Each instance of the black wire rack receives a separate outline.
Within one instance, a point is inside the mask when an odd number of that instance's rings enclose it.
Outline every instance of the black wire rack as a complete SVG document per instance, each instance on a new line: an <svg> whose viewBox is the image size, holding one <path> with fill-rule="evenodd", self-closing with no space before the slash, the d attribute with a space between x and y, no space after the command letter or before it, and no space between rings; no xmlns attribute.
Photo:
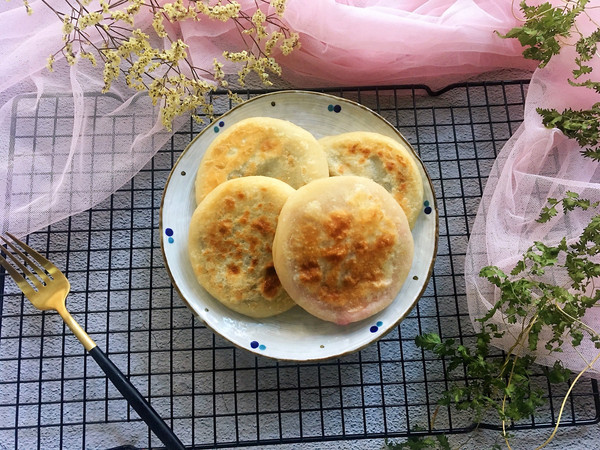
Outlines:
<svg viewBox="0 0 600 450"><path fill-rule="evenodd" d="M417 150L434 183L440 215L439 249L432 278L417 306L392 332L360 352L330 361L300 364L270 360L239 349L217 336L195 318L171 286L161 255L158 216L162 192L173 163L201 128L190 122L125 186L93 209L67 218L27 237L27 241L63 269L73 285L67 304L78 321L164 417L185 444L197 448L207 448L379 438L383 439L418 435L467 433L476 427L471 414L448 407L438 408L437 400L452 383L469 383L468 376L449 380L444 374L445 362L415 347L415 335L432 331L470 343L474 334L467 310L463 270L467 242L486 180L498 152L522 122L527 81L456 84L435 92L424 86L328 89L321 91L354 100L378 112L398 129ZM141 447L161 446L54 313L35 311L5 274L0 271L0 448L107 448L125 444ZM574 388L561 422L562 426L588 425L600 422L600 399L596 380L584 380ZM552 427L568 385L549 385L541 369L533 381L545 392L548 402L535 417L511 425L514 430ZM212 98L218 115L231 108L227 95L218 93ZM19 134L20 122L33 118L14 114L15 140L37 138ZM48 111L60 111L60 98L47 98ZM477 427L499 429L499 424L491 418ZM243 91L238 93L247 99L266 91ZM51 121L43 136L57 132Z"/></svg>

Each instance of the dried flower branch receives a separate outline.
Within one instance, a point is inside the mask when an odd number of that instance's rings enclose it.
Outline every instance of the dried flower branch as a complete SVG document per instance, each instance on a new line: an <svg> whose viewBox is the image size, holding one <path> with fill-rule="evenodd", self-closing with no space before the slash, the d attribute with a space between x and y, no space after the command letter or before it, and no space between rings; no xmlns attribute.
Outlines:
<svg viewBox="0 0 600 450"><path fill-rule="evenodd" d="M273 56L276 49L285 56L300 46L298 34L290 31L281 20L285 10L285 0L256 0L253 14L242 11L240 3L233 0L176 0L170 3L164 3L158 0L101 0L92 8L89 0L66 1L66 11L59 10L48 0L42 0L43 4L54 12L61 22L64 45L47 59L47 68L52 71L57 57L62 54L70 65L83 58L95 66L100 60L103 64L104 93L109 91L113 82L123 75L128 86L139 91L147 91L154 104L160 104L162 124L170 130L175 117L189 112L196 121L202 122L201 112L212 118L213 110L209 94L219 88L229 88L220 58L239 64L238 79L242 87L250 74L255 73L264 85L271 85L270 76L281 74L281 68ZM207 20L232 21L246 48L241 51L224 51L222 55L215 55L212 70L195 66L188 55L188 46L182 39L170 37L166 25L186 21ZM152 26L142 31L137 24L146 15L152 16ZM29 4L24 0L27 11L31 12ZM167 46L153 44L167 41ZM232 99L239 100L235 95L229 92Z"/></svg>

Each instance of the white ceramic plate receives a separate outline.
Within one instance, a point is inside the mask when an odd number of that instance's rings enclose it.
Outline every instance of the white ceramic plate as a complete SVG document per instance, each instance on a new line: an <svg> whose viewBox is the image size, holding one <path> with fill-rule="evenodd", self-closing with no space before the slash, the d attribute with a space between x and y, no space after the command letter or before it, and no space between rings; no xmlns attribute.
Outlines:
<svg viewBox="0 0 600 450"><path fill-rule="evenodd" d="M392 304L376 315L357 323L342 326L320 320L310 315L297 306L285 313L266 319L251 319L228 309L206 292L197 282L188 259L188 229L190 219L195 208L194 185L197 168L208 145L220 131L245 118L257 116L266 116L288 120L308 130L318 139L323 136L361 130L380 133L402 142L407 142L393 126L371 110L357 103L330 95L303 91L283 91L255 97L230 110L201 132L184 151L173 168L164 191L160 214L161 244L166 266L175 287L191 309L208 327L237 346L260 355L282 360L311 361L341 356L358 350L377 340L390 331L405 317L421 296L430 278L437 249L438 233L438 213L431 181L421 162L415 154L424 181L424 199L423 210L413 230L415 253L412 268L402 289Z"/></svg>

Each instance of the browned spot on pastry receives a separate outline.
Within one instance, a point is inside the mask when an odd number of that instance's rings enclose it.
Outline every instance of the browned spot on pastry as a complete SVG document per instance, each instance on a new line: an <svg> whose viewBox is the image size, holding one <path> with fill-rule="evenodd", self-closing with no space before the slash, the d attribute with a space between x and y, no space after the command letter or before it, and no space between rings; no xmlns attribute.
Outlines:
<svg viewBox="0 0 600 450"><path fill-rule="evenodd" d="M248 244L249 251L253 254L257 252L257 249L261 242L257 237L251 234L247 234L247 235L243 237L244 241Z"/></svg>
<svg viewBox="0 0 600 450"><path fill-rule="evenodd" d="M254 220L251 224L252 228L258 231L263 234L265 234L273 232L274 230L273 226L267 218L263 216L262 216Z"/></svg>
<svg viewBox="0 0 600 450"><path fill-rule="evenodd" d="M232 221L227 219L219 221L218 224L218 232L223 235L228 234L231 232L232 226Z"/></svg>
<svg viewBox="0 0 600 450"><path fill-rule="evenodd" d="M347 286L353 286L357 284L359 280L354 276L351 274L347 274L343 279L344 284Z"/></svg>
<svg viewBox="0 0 600 450"><path fill-rule="evenodd" d="M234 264L229 264L227 267L229 273L234 274L239 274L240 272L240 267Z"/></svg>
<svg viewBox="0 0 600 450"><path fill-rule="evenodd" d="M367 250L368 246L367 241L363 239L364 240L360 240L354 243L354 250L358 252L362 252L366 250Z"/></svg>
<svg viewBox="0 0 600 450"><path fill-rule="evenodd" d="M360 154L364 156L362 157L368 157L371 153L371 149L367 147L365 147L358 143L357 143L350 145L349 152L352 154Z"/></svg>
<svg viewBox="0 0 600 450"><path fill-rule="evenodd" d="M324 250L324 257L331 261L338 261L346 257L348 253L348 245L337 244Z"/></svg>
<svg viewBox="0 0 600 450"><path fill-rule="evenodd" d="M299 279L304 282L311 283L317 282L321 280L322 274L321 269L317 261L309 261L302 265L301 266L299 272Z"/></svg>
<svg viewBox="0 0 600 450"><path fill-rule="evenodd" d="M280 281L277 275L274 267L272 263L265 267L265 273L261 291L265 298L272 298L276 296L278 292L281 285Z"/></svg>
<svg viewBox="0 0 600 450"><path fill-rule="evenodd" d="M394 245L396 238L395 234L388 233L380 236L376 239L375 244L375 248L379 249L383 249L391 247Z"/></svg>
<svg viewBox="0 0 600 450"><path fill-rule="evenodd" d="M224 200L224 205L227 210L233 210L235 206L235 200L231 197L226 197Z"/></svg>
<svg viewBox="0 0 600 450"><path fill-rule="evenodd" d="M328 218L324 225L329 236L337 240L343 239L347 236L348 232L352 219L349 213L341 210L337 210L330 213Z"/></svg>
<svg viewBox="0 0 600 450"><path fill-rule="evenodd" d="M260 150L264 152L273 152L276 148L280 146L280 141L276 139L266 139L261 142L260 146Z"/></svg>
<svg viewBox="0 0 600 450"><path fill-rule="evenodd" d="M249 211L244 211L244 212L240 218L238 220L240 224L245 225L247 224L249 215L250 214Z"/></svg>

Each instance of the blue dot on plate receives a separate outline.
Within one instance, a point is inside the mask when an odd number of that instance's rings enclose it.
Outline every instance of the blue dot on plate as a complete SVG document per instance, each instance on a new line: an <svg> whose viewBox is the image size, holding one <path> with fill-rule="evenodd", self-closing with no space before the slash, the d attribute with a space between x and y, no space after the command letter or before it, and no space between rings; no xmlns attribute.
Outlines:
<svg viewBox="0 0 600 450"><path fill-rule="evenodd" d="M370 331L371 333L375 333L379 330L378 326L374 326L376 325L370 327Z"/></svg>
<svg viewBox="0 0 600 450"><path fill-rule="evenodd" d="M334 110L334 106L330 104L329 106L328 104L328 109L329 111L333 111Z"/></svg>
<svg viewBox="0 0 600 450"><path fill-rule="evenodd" d="M168 240L169 243L174 243L174 239L173 237L169 237Z"/></svg>
<svg viewBox="0 0 600 450"><path fill-rule="evenodd" d="M428 206L424 209L425 214L431 214L432 210L432 208Z"/></svg>
<svg viewBox="0 0 600 450"><path fill-rule="evenodd" d="M375 324L379 327L381 327L383 324L383 322L381 321L379 321Z"/></svg>
<svg viewBox="0 0 600 450"><path fill-rule="evenodd" d="M215 133L218 133L220 129L218 126L215 126L213 129Z"/></svg>
<svg viewBox="0 0 600 450"><path fill-rule="evenodd" d="M168 236L173 236L174 233L172 229L170 228L166 228L165 230L165 234Z"/></svg>
<svg viewBox="0 0 600 450"><path fill-rule="evenodd" d="M335 113L339 113L341 110L341 106L339 105L335 105L333 109L333 110Z"/></svg>
<svg viewBox="0 0 600 450"><path fill-rule="evenodd" d="M225 125L224 121L220 121L218 125L220 126L218 127L223 127Z"/></svg>
<svg viewBox="0 0 600 450"><path fill-rule="evenodd" d="M256 341L252 341L250 344L251 348L255 349L259 347L259 343Z"/></svg>
<svg viewBox="0 0 600 450"><path fill-rule="evenodd" d="M424 206L426 207L430 206L430 204L428 200L427 200L425 201L424 202Z"/></svg>
<svg viewBox="0 0 600 450"><path fill-rule="evenodd" d="M265 350L266 348L266 346L262 344L260 345L259 346L259 350Z"/></svg>

